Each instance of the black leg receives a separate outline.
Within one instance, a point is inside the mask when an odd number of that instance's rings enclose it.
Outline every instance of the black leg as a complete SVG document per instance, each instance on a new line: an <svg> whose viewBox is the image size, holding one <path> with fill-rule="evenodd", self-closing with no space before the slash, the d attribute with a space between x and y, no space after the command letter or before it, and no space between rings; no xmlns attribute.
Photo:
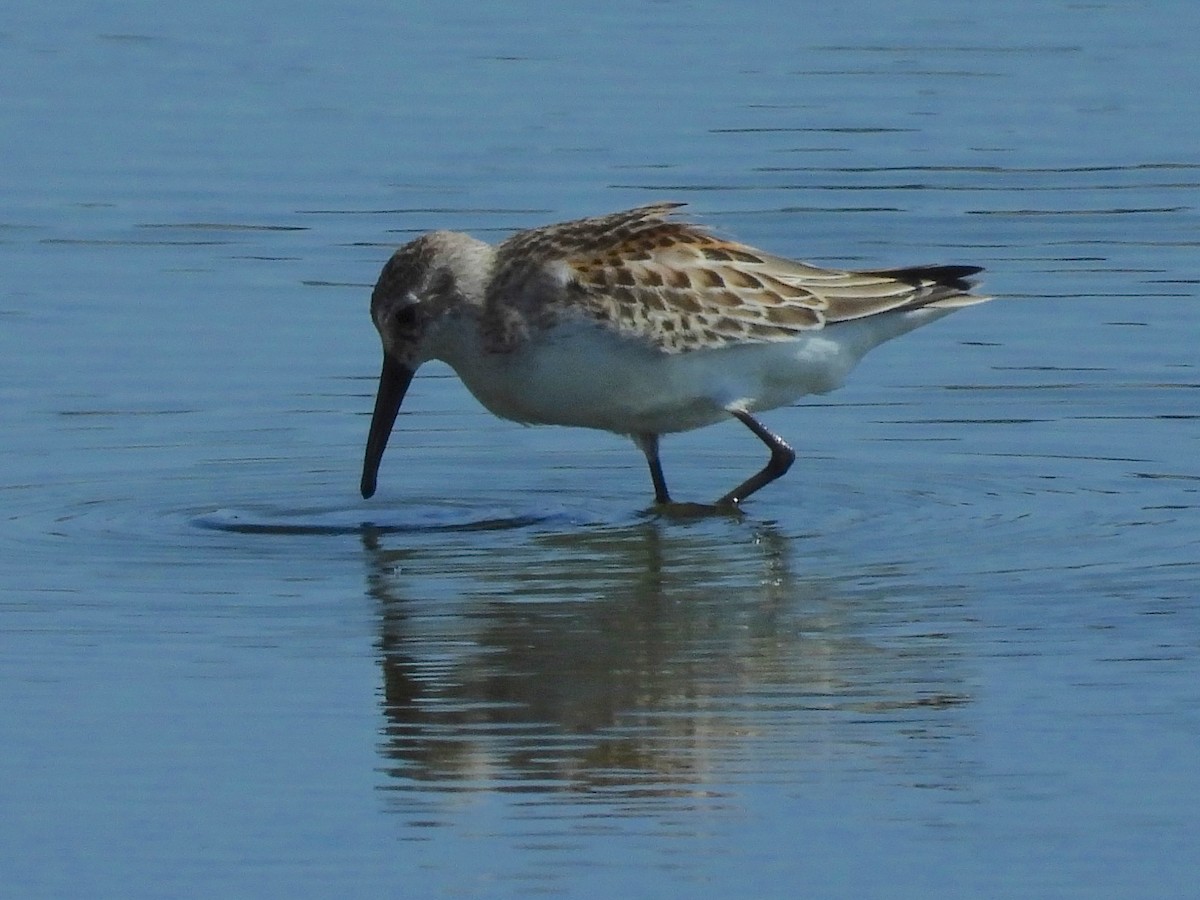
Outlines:
<svg viewBox="0 0 1200 900"><path fill-rule="evenodd" d="M658 451L659 439L658 434L639 434L633 436L634 441L644 454L648 463L655 492L655 503L660 504L670 504L670 498L663 473Z"/></svg>
<svg viewBox="0 0 1200 900"><path fill-rule="evenodd" d="M718 502L718 506L735 506L761 488L785 474L794 462L795 454L791 447L778 436L768 430L748 413L735 410L730 413L749 428L771 451L771 457L764 468L723 497Z"/></svg>

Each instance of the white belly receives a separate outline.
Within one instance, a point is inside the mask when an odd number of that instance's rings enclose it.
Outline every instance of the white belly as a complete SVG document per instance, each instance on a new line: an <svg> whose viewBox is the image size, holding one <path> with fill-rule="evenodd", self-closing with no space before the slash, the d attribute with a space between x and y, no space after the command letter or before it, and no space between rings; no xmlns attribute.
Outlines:
<svg viewBox="0 0 1200 900"><path fill-rule="evenodd" d="M589 427L624 434L662 434L690 430L723 420L732 409L751 411L774 409L807 394L827 392L839 386L865 352L880 342L940 316L941 310L922 310L842 323L800 335L796 340L666 354L597 328L561 328L506 354L475 353L448 360L471 391L494 415L524 423Z"/></svg>

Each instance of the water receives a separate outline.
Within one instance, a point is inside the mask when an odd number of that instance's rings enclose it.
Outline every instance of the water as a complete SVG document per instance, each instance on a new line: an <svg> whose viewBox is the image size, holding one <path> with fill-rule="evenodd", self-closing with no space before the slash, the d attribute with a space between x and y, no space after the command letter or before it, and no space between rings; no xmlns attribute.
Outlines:
<svg viewBox="0 0 1200 900"><path fill-rule="evenodd" d="M529 3L470 7L360 2L337 4L18 4L0 28L0 187L0 492L0 894L17 897L366 896L1182 896L1194 891L1198 841L1200 491L1195 251L1200 170L1194 4L861 2L792 13L775 4L617 2L585 11ZM965 311L874 352L842 391L766 417L801 453L793 472L748 503L745 518L672 521L645 515L651 485L637 449L607 434L520 427L488 418L444 367L423 368L398 424L374 501L355 493L380 350L365 312L368 289L392 246L435 226L498 238L512 229L664 198L687 200L698 219L757 245L820 262L870 266L939 261L985 264L997 302ZM760 444L735 423L666 440L663 461L677 497L710 500L762 464Z"/></svg>

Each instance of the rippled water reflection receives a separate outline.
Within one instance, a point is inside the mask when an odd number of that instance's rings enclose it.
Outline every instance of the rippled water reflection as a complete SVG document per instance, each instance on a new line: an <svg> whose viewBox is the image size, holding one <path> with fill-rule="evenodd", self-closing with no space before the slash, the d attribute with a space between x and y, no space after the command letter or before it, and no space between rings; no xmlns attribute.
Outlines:
<svg viewBox="0 0 1200 900"><path fill-rule="evenodd" d="M28 7L0 26L0 126L11 138L0 174L0 467L0 700L0 870L13 896L530 895L943 896L1187 896L1197 867L1200 497L1195 251L1198 128L1193 4L1167 3L1150 16L1117 4L844 4L799 18L773 5L615 3L587 12L496 6L448 16L444 4L349 2L332 15L316 6ZM844 390L767 416L801 454L791 474L753 499L743 519L654 517L641 454L611 435L516 427L483 414L445 367L424 367L400 418L376 499L363 504L355 491L379 351L366 314L367 293L391 246L438 226L498 239L513 229L659 199L686 199L701 222L766 248L829 264L979 263L998 299L874 351ZM664 461L678 497L709 501L761 463L761 447L735 423L664 441Z"/></svg>
<svg viewBox="0 0 1200 900"><path fill-rule="evenodd" d="M799 572L787 539L773 526L683 529L650 523L542 536L506 549L498 562L495 549L394 549L367 539L372 562L371 592L380 602L388 752L398 791L428 795L433 781L458 790L561 791L619 806L659 795L701 802L725 791L719 770L741 758L743 742L781 725L790 733L788 758L827 757L852 749L852 720L896 716L895 729L937 730L952 724L938 714L968 698L939 658L935 635L924 652L889 650L864 635L864 621L876 621L889 598L839 586L837 581Z"/></svg>

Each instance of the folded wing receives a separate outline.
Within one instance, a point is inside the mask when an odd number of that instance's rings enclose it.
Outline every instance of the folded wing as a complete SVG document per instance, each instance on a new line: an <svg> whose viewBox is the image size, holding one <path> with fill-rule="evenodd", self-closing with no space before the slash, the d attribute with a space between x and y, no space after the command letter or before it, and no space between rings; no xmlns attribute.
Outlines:
<svg viewBox="0 0 1200 900"><path fill-rule="evenodd" d="M665 203L518 233L500 245L488 303L497 319L527 319L534 314L555 319L581 315L672 352L750 343L792 340L799 334L839 322L925 306L958 307L990 299L972 293L969 278L981 269L969 266L932 266L870 271L850 271L826 269L768 254L746 245L716 237L704 229L669 217L681 204Z"/></svg>

